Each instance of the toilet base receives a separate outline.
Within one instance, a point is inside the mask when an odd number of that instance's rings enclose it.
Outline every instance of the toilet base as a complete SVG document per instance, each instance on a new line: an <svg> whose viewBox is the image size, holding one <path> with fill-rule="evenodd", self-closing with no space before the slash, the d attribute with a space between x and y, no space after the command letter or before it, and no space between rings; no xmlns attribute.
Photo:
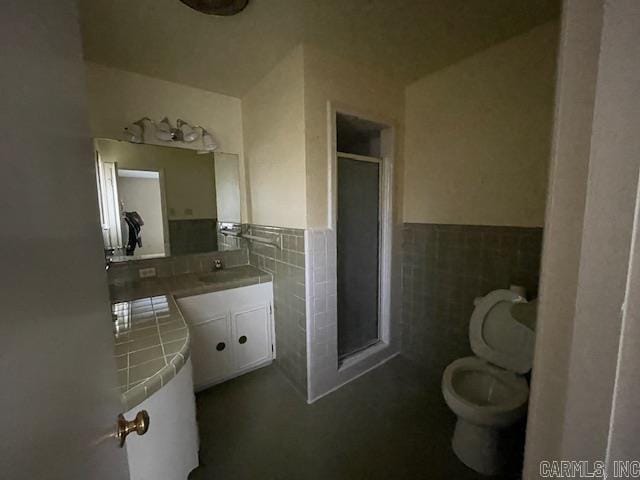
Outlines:
<svg viewBox="0 0 640 480"><path fill-rule="evenodd" d="M510 452L505 443L502 429L500 429L472 424L459 417L456 424L452 441L452 446L455 454L465 465L479 473L486 475L493 475L503 472L508 462Z"/></svg>

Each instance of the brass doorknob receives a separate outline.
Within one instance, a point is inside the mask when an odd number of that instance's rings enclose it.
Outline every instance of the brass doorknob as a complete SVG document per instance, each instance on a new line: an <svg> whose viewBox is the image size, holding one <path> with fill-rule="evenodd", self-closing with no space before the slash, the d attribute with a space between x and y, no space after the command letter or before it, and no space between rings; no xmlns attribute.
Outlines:
<svg viewBox="0 0 640 480"><path fill-rule="evenodd" d="M120 447L123 447L126 438L128 434L134 431L139 435L144 435L148 430L150 422L148 412L145 410L140 410L133 420L127 421L121 413L118 417L116 437Z"/></svg>

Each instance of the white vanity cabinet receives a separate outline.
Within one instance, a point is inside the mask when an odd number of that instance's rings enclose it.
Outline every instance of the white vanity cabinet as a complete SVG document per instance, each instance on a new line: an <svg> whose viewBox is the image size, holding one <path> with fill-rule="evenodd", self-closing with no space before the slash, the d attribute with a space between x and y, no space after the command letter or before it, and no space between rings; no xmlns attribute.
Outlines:
<svg viewBox="0 0 640 480"><path fill-rule="evenodd" d="M275 357L275 340L272 311L273 297L272 283L270 282L178 299L177 303L190 329L191 341L191 356L194 373L194 389L198 391L214 384L270 363Z"/></svg>

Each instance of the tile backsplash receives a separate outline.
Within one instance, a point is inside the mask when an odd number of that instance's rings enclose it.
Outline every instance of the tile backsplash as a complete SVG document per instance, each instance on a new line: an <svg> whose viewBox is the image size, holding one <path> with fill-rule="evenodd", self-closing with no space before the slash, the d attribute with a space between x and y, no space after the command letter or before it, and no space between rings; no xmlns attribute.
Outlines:
<svg viewBox="0 0 640 480"><path fill-rule="evenodd" d="M542 241L542 228L428 224L407 223L403 227L402 277L402 351L404 355L428 371L430 380L440 383L442 370L454 359L472 354L469 346L468 327L475 297L482 296L495 289L508 288L512 284L526 286L529 298L537 297Z"/></svg>
<svg viewBox="0 0 640 480"><path fill-rule="evenodd" d="M125 286L129 283L137 282L141 280L139 269L155 268L157 277L167 277L189 273L210 272L213 268L213 264L216 259L221 259L225 267L230 267L249 264L248 251L245 247L244 249L229 251L222 251L147 259L136 260L114 263L108 271L109 285Z"/></svg>

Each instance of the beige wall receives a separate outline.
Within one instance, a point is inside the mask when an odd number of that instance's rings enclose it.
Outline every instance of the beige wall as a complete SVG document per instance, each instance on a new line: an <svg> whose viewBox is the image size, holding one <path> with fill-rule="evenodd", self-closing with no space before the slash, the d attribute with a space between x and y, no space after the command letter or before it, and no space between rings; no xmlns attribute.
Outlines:
<svg viewBox="0 0 640 480"><path fill-rule="evenodd" d="M242 98L243 128L245 143L246 169L248 173L250 218L252 223L290 227L326 227L328 220L328 129L327 106L330 101L336 105L397 127L396 165L400 166L403 110L403 87L386 79L381 73L339 58L307 45L299 45L285 59Z"/></svg>
<svg viewBox="0 0 640 480"><path fill-rule="evenodd" d="M118 164L118 168L144 170L161 171L164 178L168 216L168 220L217 218L213 154L199 155L195 152L186 149L134 144L128 142L105 139L97 139L95 143L103 161Z"/></svg>
<svg viewBox="0 0 640 480"><path fill-rule="evenodd" d="M212 134L219 146L221 152L243 154L241 108L240 99L226 95L215 93L91 63L87 63L87 79L90 119L93 136L106 138L123 139L122 131L126 125L143 117L148 117L157 121L167 116L174 125L179 117L192 124L202 126ZM184 144L183 148L200 149L202 144L196 141L192 144Z"/></svg>
<svg viewBox="0 0 640 480"><path fill-rule="evenodd" d="M307 210L307 226L326 228L328 224L328 168L329 160L327 103L331 102L338 108L396 127L395 135L396 197L396 208L401 200L398 195L401 190L400 173L402 162L402 127L404 112L403 86L388 79L380 72L342 59L311 46L304 45L304 78L305 127Z"/></svg>
<svg viewBox="0 0 640 480"><path fill-rule="evenodd" d="M249 185L248 191L249 221L256 224L297 228L306 227L305 168L303 48L298 46L242 98L243 126L246 158L245 165Z"/></svg>
<svg viewBox="0 0 640 480"><path fill-rule="evenodd" d="M543 226L551 135L558 27L556 21L541 26L415 82L406 88L406 116L404 222L528 226Z"/></svg>

